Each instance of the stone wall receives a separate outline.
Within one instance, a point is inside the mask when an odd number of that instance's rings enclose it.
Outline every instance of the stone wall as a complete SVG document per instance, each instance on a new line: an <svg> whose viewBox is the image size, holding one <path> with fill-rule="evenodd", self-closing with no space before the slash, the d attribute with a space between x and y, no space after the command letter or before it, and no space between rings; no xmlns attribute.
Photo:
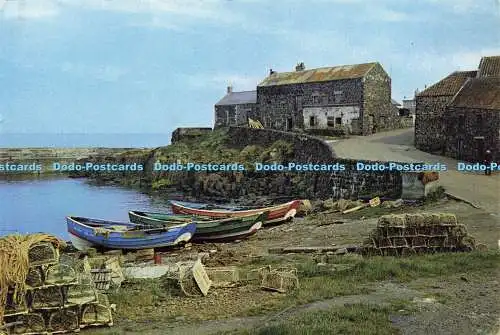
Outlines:
<svg viewBox="0 0 500 335"><path fill-rule="evenodd" d="M171 144L180 141L184 139L194 138L205 135L211 132L212 132L212 128L206 127L184 127L182 128L178 128L172 132Z"/></svg>
<svg viewBox="0 0 500 335"><path fill-rule="evenodd" d="M417 149L428 152L434 152L438 151L442 152L444 148L444 130L443 117L446 106L454 96L439 96L435 97L417 96L416 101L415 128L415 145Z"/></svg>
<svg viewBox="0 0 500 335"><path fill-rule="evenodd" d="M444 115L445 133L444 131L446 150L445 155L454 158L465 161L473 162L482 161L484 157L485 150L491 150L494 158L499 156L500 151L499 144L500 116L500 110L492 110L454 107L449 107Z"/></svg>
<svg viewBox="0 0 500 335"><path fill-rule="evenodd" d="M215 119L214 128L224 127L229 126L242 126L247 125L248 121L248 117L252 119L256 118L256 104L250 103L251 104L228 105L215 105Z"/></svg>
<svg viewBox="0 0 500 335"><path fill-rule="evenodd" d="M257 87L257 102L259 119L265 128L281 130L290 130L294 128L304 129L304 120L302 111L305 106L312 107L316 107L332 105L353 105L362 108L363 94L363 87L361 79L346 79L327 82L307 83L289 85L285 85Z"/></svg>
<svg viewBox="0 0 500 335"><path fill-rule="evenodd" d="M391 79L378 62L371 71L365 76L363 84L364 88L363 105L363 118L362 131L363 135L367 135L373 133L374 131L373 127L375 127L376 131L393 129L391 125L395 123L389 119L394 119L394 115L392 115L391 90Z"/></svg>
<svg viewBox="0 0 500 335"><path fill-rule="evenodd" d="M363 172L355 170L357 161L353 160L336 158L334 152L328 144L320 139L307 135L276 130L230 127L228 131L227 147L241 149L249 145L268 146L275 142L281 140L292 144L293 152L293 157L291 161L298 163L316 163L333 164L337 163L345 165L346 171L318 172L257 172L253 171L218 173L181 172L177 173L162 173L160 177L166 177L175 182L178 191L198 199L209 199L213 201L226 201L230 199L246 202L251 202L260 197L273 199L304 198L317 199L332 198L370 198L376 196L394 198L399 198L402 194L402 174L397 172ZM375 163L367 160L363 163Z"/></svg>

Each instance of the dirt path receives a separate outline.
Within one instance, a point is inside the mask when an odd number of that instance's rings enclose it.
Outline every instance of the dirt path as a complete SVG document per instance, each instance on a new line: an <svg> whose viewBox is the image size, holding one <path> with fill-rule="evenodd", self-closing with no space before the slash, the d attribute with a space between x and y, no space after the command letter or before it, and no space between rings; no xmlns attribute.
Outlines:
<svg viewBox="0 0 500 335"><path fill-rule="evenodd" d="M357 136L345 140L329 141L331 144L337 156L356 159L409 162L443 163L447 165L448 171L440 173L440 182L450 194L466 200L486 210L490 213L496 215L500 221L500 173L493 174L492 176L488 176L478 173L466 173L457 171L457 165L458 161L450 158L434 155L418 150L413 147L413 128L380 133L368 136Z"/></svg>

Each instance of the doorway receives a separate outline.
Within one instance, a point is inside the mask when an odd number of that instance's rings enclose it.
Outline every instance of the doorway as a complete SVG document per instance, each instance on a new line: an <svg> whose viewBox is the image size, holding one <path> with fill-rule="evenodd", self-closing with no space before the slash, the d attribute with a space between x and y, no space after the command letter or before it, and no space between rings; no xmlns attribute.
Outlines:
<svg viewBox="0 0 500 335"><path fill-rule="evenodd" d="M481 137L474 137L474 141L475 147L474 158L476 162L481 162L484 160L485 148L485 141L484 137L480 136Z"/></svg>
<svg viewBox="0 0 500 335"><path fill-rule="evenodd" d="M290 118L287 118L286 123L286 131L291 131L293 128L293 120L290 116Z"/></svg>

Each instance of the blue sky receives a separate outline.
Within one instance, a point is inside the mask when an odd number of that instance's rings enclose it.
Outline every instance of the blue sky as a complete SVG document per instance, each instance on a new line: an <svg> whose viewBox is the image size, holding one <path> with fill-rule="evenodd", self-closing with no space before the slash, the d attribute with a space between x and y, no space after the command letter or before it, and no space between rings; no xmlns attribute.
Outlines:
<svg viewBox="0 0 500 335"><path fill-rule="evenodd" d="M307 68L379 61L392 77L393 96L397 101L438 80L453 70L475 69L482 55L500 55L500 0L273 0L0 0L0 129L5 133L167 133L180 126L211 126L213 121L213 106L225 93L227 84L231 83L235 90L251 90L268 74L269 68L279 71L291 71L298 61L303 61Z"/></svg>

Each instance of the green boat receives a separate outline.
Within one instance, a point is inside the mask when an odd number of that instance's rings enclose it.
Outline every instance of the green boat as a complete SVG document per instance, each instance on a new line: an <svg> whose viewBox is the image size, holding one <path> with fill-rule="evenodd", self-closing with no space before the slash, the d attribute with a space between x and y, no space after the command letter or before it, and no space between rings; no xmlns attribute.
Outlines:
<svg viewBox="0 0 500 335"><path fill-rule="evenodd" d="M132 223L145 225L168 226L188 222L194 222L196 225L196 230L191 240L194 242L203 242L228 241L240 239L247 237L256 233L262 226L267 217L268 212L262 212L255 214L232 218L214 219L209 217L182 215L175 215L163 213L158 213L138 211L129 211L129 218Z"/></svg>

